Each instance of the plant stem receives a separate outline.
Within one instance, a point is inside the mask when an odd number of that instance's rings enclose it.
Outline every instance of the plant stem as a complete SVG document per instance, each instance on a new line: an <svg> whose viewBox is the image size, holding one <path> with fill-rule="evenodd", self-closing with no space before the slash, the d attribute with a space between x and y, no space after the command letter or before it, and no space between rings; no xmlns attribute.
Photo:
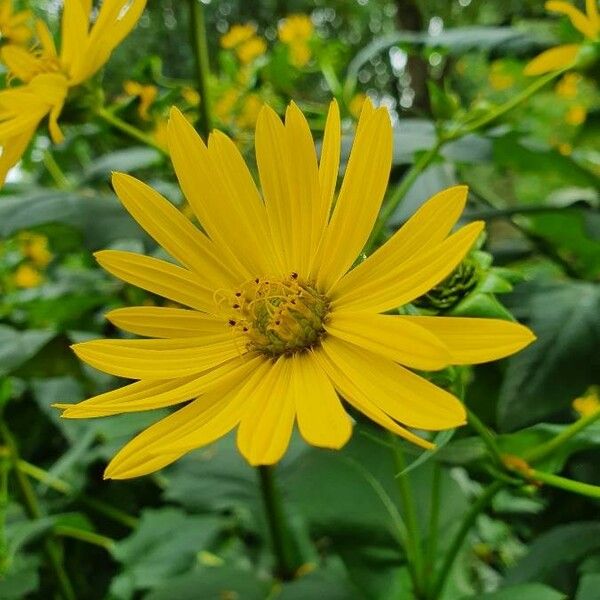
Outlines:
<svg viewBox="0 0 600 600"><path fill-rule="evenodd" d="M494 462L503 467L502 454L497 444L493 433L477 416L474 412L467 408L468 422L470 425L480 437L486 446Z"/></svg>
<svg viewBox="0 0 600 600"><path fill-rule="evenodd" d="M423 559L421 544L421 537L417 517L415 503L408 473L396 478L399 493L402 505L404 521L406 525L407 535L407 558L412 564L414 571L413 583L414 589L414 594L416 598L422 597ZM389 435L392 443L392 450L396 472L401 474L406 468L406 463L405 456L399 441L396 436L390 433Z"/></svg>
<svg viewBox="0 0 600 600"><path fill-rule="evenodd" d="M153 148L160 152L161 154L168 155L168 153L166 149L157 144L153 138L139 129L123 120L115 114L104 107L103 107L96 110L96 115L101 119L113 127L135 140Z"/></svg>
<svg viewBox="0 0 600 600"><path fill-rule="evenodd" d="M200 105L200 132L206 141L212 128L211 109L211 102L209 90L209 79L210 69L204 8L199 0L189 0L190 12L190 32L195 55L197 84L201 100Z"/></svg>
<svg viewBox="0 0 600 600"><path fill-rule="evenodd" d="M551 486L581 495L597 499L600 499L600 486L593 485L580 482L549 473L532 469L530 469L529 476L532 480L536 480Z"/></svg>
<svg viewBox="0 0 600 600"><path fill-rule="evenodd" d="M53 528L53 533L58 536L67 537L74 539L103 548L109 552L112 551L116 543L113 539L96 533L69 526L57 526Z"/></svg>
<svg viewBox="0 0 600 600"><path fill-rule="evenodd" d="M600 410L599 410L577 420L552 439L524 453L523 458L529 462L534 462L542 460L553 453L581 431L594 423L600 419Z"/></svg>
<svg viewBox="0 0 600 600"><path fill-rule="evenodd" d="M274 554L276 562L276 575L284 580L292 580L297 569L294 561L289 529L286 521L279 491L276 485L273 468L269 466L259 466L257 468L262 496Z"/></svg>
<svg viewBox="0 0 600 600"><path fill-rule="evenodd" d="M467 535L474 524L478 516L488 505L496 494L505 484L500 481L495 481L486 487L481 495L471 507L465 516L458 531L444 557L443 563L433 584L429 596L430 600L437 600L441 594L456 558L462 546Z"/></svg>
<svg viewBox="0 0 600 600"><path fill-rule="evenodd" d="M52 153L48 150L46 150L43 155L43 161L46 168L57 188L61 190L68 190L72 188L70 181L56 161Z"/></svg>
<svg viewBox="0 0 600 600"><path fill-rule="evenodd" d="M440 492L442 469L438 462L434 460L433 467L431 490L431 498L427 541L425 553L424 580L426 586L434 570L437 547L437 540L439 524Z"/></svg>
<svg viewBox="0 0 600 600"><path fill-rule="evenodd" d="M17 486L22 497L23 502L26 514L30 520L37 520L41 518L43 514L34 491L26 475L20 468L20 458L16 442L5 423L0 420L0 433L9 451ZM57 546L55 538L47 537L44 541L44 550L48 561L55 574L56 580L62 597L66 600L75 600L76 597L73 588L63 565L59 547Z"/></svg>

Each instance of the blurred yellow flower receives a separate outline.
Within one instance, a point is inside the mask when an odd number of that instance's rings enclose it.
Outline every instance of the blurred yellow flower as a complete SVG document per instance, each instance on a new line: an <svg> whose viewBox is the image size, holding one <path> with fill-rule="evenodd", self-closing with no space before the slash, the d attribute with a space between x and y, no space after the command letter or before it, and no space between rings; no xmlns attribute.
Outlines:
<svg viewBox="0 0 600 600"><path fill-rule="evenodd" d="M583 396L575 399L572 403L573 409L582 417L588 416L597 412L600 410L600 400L597 389L591 387Z"/></svg>
<svg viewBox="0 0 600 600"><path fill-rule="evenodd" d="M555 90L558 96L569 99L577 96L578 90L578 86L583 78L579 73L566 73L558 82L555 87Z"/></svg>
<svg viewBox="0 0 600 600"><path fill-rule="evenodd" d="M573 26L587 39L597 42L600 32L600 17L598 9L597 0L586 0L586 10L585 14L570 3L560 0L551 0L545 3L545 8L550 11L566 15L570 20ZM535 76L566 68L574 64L583 44L565 44L543 52L527 64L524 71L525 75Z"/></svg>
<svg viewBox="0 0 600 600"><path fill-rule="evenodd" d="M34 265L40 268L44 268L51 262L53 255L48 246L48 239L43 235L28 232L20 235L18 239L22 254L31 260Z"/></svg>
<svg viewBox="0 0 600 600"><path fill-rule="evenodd" d="M132 80L124 82L123 86L124 90L127 95L139 98L138 114L142 120L150 120L149 110L154 102L158 94L158 88L154 85L146 85Z"/></svg>
<svg viewBox="0 0 600 600"><path fill-rule="evenodd" d="M238 126L243 129L251 129L255 127L259 114L264 104L259 95L254 93L246 96L243 100L242 106L237 121Z"/></svg>
<svg viewBox="0 0 600 600"><path fill-rule="evenodd" d="M234 110L240 97L240 92L235 88L229 88L224 93L215 103L213 106L213 114L221 123L229 125L232 123L234 115Z"/></svg>
<svg viewBox="0 0 600 600"><path fill-rule="evenodd" d="M564 142L558 144L557 148L560 154L564 156L569 156L572 154L573 150L573 146L569 143L568 142Z"/></svg>
<svg viewBox="0 0 600 600"><path fill-rule="evenodd" d="M352 116L358 119L362 110L364 102L367 98L367 95L363 93L357 93L352 98L349 103L348 110Z"/></svg>
<svg viewBox="0 0 600 600"><path fill-rule="evenodd" d="M43 281L43 277L39 271L35 267L30 264L24 263L18 267L13 276L13 282L16 287L25 289L37 287Z"/></svg>
<svg viewBox="0 0 600 600"><path fill-rule="evenodd" d="M535 338L527 328L506 320L385 314L415 299L447 277L463 259L482 232L483 222L472 222L451 233L466 204L467 186L457 186L434 195L385 245L352 269L371 233L383 200L392 163L392 127L388 112L365 101L340 190L335 201L341 152L341 121L336 102L330 107L319 161L307 120L293 102L288 106L284 123L268 106L262 109L257 122L255 145L262 194L235 143L220 131L211 132L207 145L179 111L173 108L168 129L170 154L179 183L202 228L195 226L154 189L126 174L114 174L113 185L126 210L180 265L131 252L109 250L96 253L97 261L113 275L188 308L136 307L113 310L106 317L121 329L150 339L102 339L75 344L74 351L83 361L104 372L139 381L74 405L57 404L67 418L89 418L187 404L138 435L120 450L108 466L104 477L123 480L159 470L192 450L211 443L237 427L237 448L251 465L274 464L285 454L295 423L307 444L332 449L342 448L352 434L352 422L339 397L383 427L426 449L434 445L407 428L437 431L465 424L465 408L456 397L410 370L437 370L451 364L477 364L513 354Z"/></svg>
<svg viewBox="0 0 600 600"><path fill-rule="evenodd" d="M223 48L234 50L239 60L244 64L248 64L266 52L267 46L266 41L261 37L256 34L256 26L251 24L239 25L233 25L227 33L221 37L220 43Z"/></svg>
<svg viewBox="0 0 600 600"><path fill-rule="evenodd" d="M488 81L493 90L501 91L511 88L515 83L515 79L513 75L505 72L505 68L503 64L499 62L494 62L491 66L490 72L488 77Z"/></svg>
<svg viewBox="0 0 600 600"><path fill-rule="evenodd" d="M66 100L69 89L80 84L94 75L108 60L112 52L136 24L146 4L146 0L104 0L94 24L91 28L89 22L93 7L91 0L65 0L62 17L60 54L56 49L52 35L45 24L39 20L36 27L40 48L32 52L13 44L5 46L0 50L0 59L8 68L11 74L22 82L20 86L0 91L0 184L4 182L8 170L20 160L42 119L48 116L50 136L55 143L61 143L63 136L57 121Z"/></svg>
<svg viewBox="0 0 600 600"><path fill-rule="evenodd" d="M157 145L166 150L168 150L167 129L167 124L168 122L166 118L162 117L155 122L154 129L152 133L152 137Z"/></svg>
<svg viewBox="0 0 600 600"><path fill-rule="evenodd" d="M278 32L280 41L287 45L289 49L292 62L296 67L303 67L309 62L312 54L309 43L314 31L314 26L309 16L301 14L297 14L288 16L279 23Z"/></svg>
<svg viewBox="0 0 600 600"><path fill-rule="evenodd" d="M181 94L185 102L191 106L199 106L201 99L200 95L198 91L191 87L185 87L181 90Z"/></svg>
<svg viewBox="0 0 600 600"><path fill-rule="evenodd" d="M565 122L570 125L578 126L584 123L587 117L587 109L582 105L577 104L571 107L567 112L565 116Z"/></svg>
<svg viewBox="0 0 600 600"><path fill-rule="evenodd" d="M13 7L13 0L0 0L0 41L3 43L7 42L12 44L25 45L33 37L32 24L32 13L28 10L14 12Z"/></svg>

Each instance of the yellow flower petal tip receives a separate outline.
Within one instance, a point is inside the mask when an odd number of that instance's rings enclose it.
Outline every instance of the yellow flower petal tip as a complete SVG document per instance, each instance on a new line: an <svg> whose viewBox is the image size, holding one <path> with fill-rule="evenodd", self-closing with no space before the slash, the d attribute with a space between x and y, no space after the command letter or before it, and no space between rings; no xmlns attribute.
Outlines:
<svg viewBox="0 0 600 600"><path fill-rule="evenodd" d="M392 128L387 110L364 101L343 181L336 196L341 149L341 124L337 103L331 102L320 157L306 120L297 104L290 102L283 120L266 104L258 113L255 144L259 178L256 182L233 141L216 130L206 144L178 109L172 108L166 132L174 169L187 202L201 228L150 187L124 173L113 173L114 189L133 218L174 260L169 262L131 252L104 250L93 254L98 263L117 278L164 298L166 306L142 306L111 310L105 317L123 330L143 338L87 341L71 346L78 357L96 369L134 382L72 406L57 404L67 418L89 418L183 405L127 443L106 467L105 479L123 479L146 475L167 466L188 452L207 445L237 428L237 447L250 465L273 465L284 456L295 427L307 444L326 449L341 449L352 436L353 423L346 410L347 403L381 426L427 450L435 445L411 431L440 431L465 424L465 408L457 398L414 372L486 361L510 355L535 339L525 327L496 320L383 314L411 302L441 282L457 268L484 228L481 220L453 230L467 201L468 187L459 185L439 192L376 252L353 268L379 215L392 163Z"/></svg>

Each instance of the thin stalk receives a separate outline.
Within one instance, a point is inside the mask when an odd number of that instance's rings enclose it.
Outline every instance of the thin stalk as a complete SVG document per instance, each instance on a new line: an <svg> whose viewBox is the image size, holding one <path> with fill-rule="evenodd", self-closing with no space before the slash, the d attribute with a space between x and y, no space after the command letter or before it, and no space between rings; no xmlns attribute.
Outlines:
<svg viewBox="0 0 600 600"><path fill-rule="evenodd" d="M436 578L434 580L429 596L430 600L437 600L440 596L442 592L453 565L467 535L474 524L479 514L486 508L498 491L504 487L504 482L499 481L495 481L486 488L478 499L471 507L465 516L458 531L453 540L450 547L446 553L441 567Z"/></svg>
<svg viewBox="0 0 600 600"><path fill-rule="evenodd" d="M168 155L167 150L159 145L152 137L134 126L128 123L106 108L102 107L102 108L97 109L95 114L101 119L116 129L125 134L129 137L145 145L152 147L161 153L161 154Z"/></svg>
<svg viewBox="0 0 600 600"><path fill-rule="evenodd" d="M17 486L23 501L25 512L30 520L39 520L43 514L34 491L26 475L19 466L20 458L16 442L4 422L0 422L0 433L9 451ZM72 585L64 568L60 551L55 539L48 537L44 539L44 549L49 565L54 572L60 593L64 600L75 600L76 598Z"/></svg>
<svg viewBox="0 0 600 600"><path fill-rule="evenodd" d="M416 598L422 597L422 588L424 567L422 550L421 545L421 536L417 518L416 507L409 476L406 474L396 478L398 489L402 504L404 520L407 531L407 556L414 569L415 576L413 580L414 592ZM401 474L406 468L406 462L403 450L397 437L390 433L389 435L392 442L392 452L396 471Z"/></svg>
<svg viewBox="0 0 600 600"><path fill-rule="evenodd" d="M8 493L8 481L11 464L7 454L0 454L0 581L4 574L8 559L8 545L6 535L6 518L9 500Z"/></svg>
<svg viewBox="0 0 600 600"><path fill-rule="evenodd" d="M275 481L273 468L269 466L259 466L257 469L260 483L260 487L273 550L276 562L276 575L284 580L292 580L297 570L294 560L289 528L285 517L280 494Z"/></svg>
<svg viewBox="0 0 600 600"><path fill-rule="evenodd" d="M533 469L530 469L528 475L531 480L536 480L553 487L585 496L597 499L600 499L600 486L588 484L576 481L556 475Z"/></svg>
<svg viewBox="0 0 600 600"><path fill-rule="evenodd" d="M499 465L503 465L502 454L497 444L493 432L480 420L475 413L468 409L467 408L468 422L472 428L480 437L486 446L495 463Z"/></svg>
<svg viewBox="0 0 600 600"><path fill-rule="evenodd" d="M196 75L198 87L198 91L201 99L200 106L200 132L206 141L212 128L211 107L211 100L209 90L209 79L210 69L204 8L199 0L189 0L190 12L190 27L191 39L194 50L196 67Z"/></svg>
<svg viewBox="0 0 600 600"><path fill-rule="evenodd" d="M69 526L57 526L53 528L53 534L62 537L68 537L74 539L103 548L109 552L113 550L116 543L113 539L96 533Z"/></svg>
<svg viewBox="0 0 600 600"><path fill-rule="evenodd" d="M431 498L427 539L425 553L424 580L425 586L429 580L434 570L437 547L439 523L440 495L441 479L442 469L438 462L434 460L433 468L431 490Z"/></svg>
<svg viewBox="0 0 600 600"><path fill-rule="evenodd" d="M61 190L69 190L72 186L68 178L62 170L60 166L55 159L52 153L48 150L46 150L43 155L43 161L46 168L57 188Z"/></svg>
<svg viewBox="0 0 600 600"><path fill-rule="evenodd" d="M581 431L588 427L600 419L600 410L599 410L577 420L552 439L534 448L527 451L523 454L523 458L529 462L534 462L542 460L553 453Z"/></svg>

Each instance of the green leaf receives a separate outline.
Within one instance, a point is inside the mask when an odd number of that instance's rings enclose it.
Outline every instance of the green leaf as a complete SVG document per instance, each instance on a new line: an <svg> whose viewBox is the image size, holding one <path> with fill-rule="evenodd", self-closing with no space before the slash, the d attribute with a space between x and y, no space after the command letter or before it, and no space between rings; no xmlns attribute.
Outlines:
<svg viewBox="0 0 600 600"><path fill-rule="evenodd" d="M95 179L106 179L115 171L128 173L136 170L147 169L161 162L162 158L161 154L155 149L144 146L133 146L123 150L119 150L109 153L103 155L89 164L84 173L84 181Z"/></svg>
<svg viewBox="0 0 600 600"><path fill-rule="evenodd" d="M551 588L545 585L536 583L527 584L508 587L495 592L480 594L476 596L477 600L564 600L568 596ZM473 596L464 596L459 600L470 600L474 598Z"/></svg>
<svg viewBox="0 0 600 600"><path fill-rule="evenodd" d="M6 325L0 325L0 375L5 375L13 371L39 352L55 335L54 331L32 329L27 331L20 331Z"/></svg>
<svg viewBox="0 0 600 600"><path fill-rule="evenodd" d="M506 574L505 583L509 585L534 581L543 582L550 578L553 573L566 569L570 565L574 565L596 550L600 549L600 522L578 522L558 526L538 536L529 547L529 552L513 567Z"/></svg>
<svg viewBox="0 0 600 600"><path fill-rule="evenodd" d="M325 598L328 600L362 600L364 597L349 581L340 574L332 572L332 568L327 570L318 570L310 573L292 582L284 584L280 593L276 598L278 600L303 600L315 598Z"/></svg>
<svg viewBox="0 0 600 600"><path fill-rule="evenodd" d="M39 578L38 571L40 560L37 556L31 555L19 554L11 560L7 571L0 579L0 599L5 600L21 600L31 593L38 589L39 583Z"/></svg>
<svg viewBox="0 0 600 600"><path fill-rule="evenodd" d="M587 573L582 576L577 589L575 600L597 600L600 587L600 573Z"/></svg>
<svg viewBox="0 0 600 600"><path fill-rule="evenodd" d="M553 284L541 283L523 287L515 305L529 313L529 325L538 338L532 345L509 359L505 378L501 388L498 409L498 417L501 429L512 430L550 417L569 407L572 400L578 396L590 385L597 382L597 374L600 370L600 356L596 343L600 335L600 286L588 283L566 281Z"/></svg>

